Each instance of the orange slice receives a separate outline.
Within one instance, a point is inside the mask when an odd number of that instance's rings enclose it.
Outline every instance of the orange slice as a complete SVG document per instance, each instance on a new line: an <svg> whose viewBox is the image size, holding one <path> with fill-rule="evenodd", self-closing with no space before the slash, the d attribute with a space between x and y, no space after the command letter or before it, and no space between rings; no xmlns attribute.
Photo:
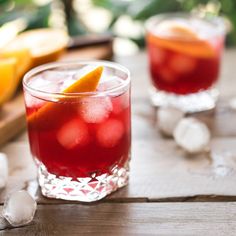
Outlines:
<svg viewBox="0 0 236 236"><path fill-rule="evenodd" d="M153 44L154 44L159 47L175 51L176 52L186 54L190 56L204 58L211 58L215 56L216 54L214 49L207 41L198 39L198 40L189 41L185 41L176 39L166 39L162 38L149 34L148 37L148 41Z"/></svg>
<svg viewBox="0 0 236 236"><path fill-rule="evenodd" d="M64 90L63 93L75 93L90 92L95 91L97 87L103 71L103 67L101 66L100 66L88 73L78 80L73 84Z"/></svg>
<svg viewBox="0 0 236 236"><path fill-rule="evenodd" d="M196 33L189 28L181 25L170 23L172 24L167 24L163 25L159 30L156 35L150 34L148 36L148 40L151 43L155 44L159 47L160 47L172 50L177 52L186 54L190 56L208 58L214 57L215 55L215 51L208 41L200 39Z"/></svg>
<svg viewBox="0 0 236 236"><path fill-rule="evenodd" d="M10 58L8 59L0 59L0 105L7 101L12 97L15 92L17 87L15 82L16 72L16 61L14 58Z"/></svg>
<svg viewBox="0 0 236 236"><path fill-rule="evenodd" d="M79 79L73 84L64 90L63 89L63 93L75 93L92 92L96 90L98 84L101 77L103 70L103 68L104 67L100 66L90 72ZM46 124L47 122L52 123L49 121L55 119L58 109L60 109L57 104L53 103L46 103L45 105L41 107L38 111L31 114L28 118L28 124L33 124L31 123L35 121L35 117L37 119L37 123L41 123L42 122ZM61 102L65 99L60 99Z"/></svg>
<svg viewBox="0 0 236 236"><path fill-rule="evenodd" d="M16 60L17 66L16 64L17 75L16 82L17 86L18 86L22 78L27 71L31 68L32 60L30 50L27 48L20 48L16 49L7 49L1 52L1 56L5 57L6 58L15 58Z"/></svg>
<svg viewBox="0 0 236 236"><path fill-rule="evenodd" d="M29 49L32 56L32 66L35 66L49 62L54 61L58 59L65 49L68 43L68 36L65 31L58 29L46 28L39 29L27 31L20 34L6 46L10 49L16 49L24 47Z"/></svg>
<svg viewBox="0 0 236 236"><path fill-rule="evenodd" d="M188 40L196 40L198 38L196 33L194 32L188 28L184 27L180 25L173 25L169 30L170 37L173 36L171 37L178 38Z"/></svg>

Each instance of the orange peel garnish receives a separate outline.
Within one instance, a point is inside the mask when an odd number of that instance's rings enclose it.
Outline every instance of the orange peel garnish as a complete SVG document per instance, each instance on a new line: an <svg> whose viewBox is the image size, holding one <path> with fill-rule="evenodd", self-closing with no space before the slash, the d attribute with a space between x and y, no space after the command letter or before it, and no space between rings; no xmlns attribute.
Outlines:
<svg viewBox="0 0 236 236"><path fill-rule="evenodd" d="M211 58L215 56L216 54L214 48L207 41L203 40L186 41L174 39L166 39L162 38L152 35L148 34L148 41L153 44L161 48L172 50L176 52L185 54L190 56L204 58Z"/></svg>

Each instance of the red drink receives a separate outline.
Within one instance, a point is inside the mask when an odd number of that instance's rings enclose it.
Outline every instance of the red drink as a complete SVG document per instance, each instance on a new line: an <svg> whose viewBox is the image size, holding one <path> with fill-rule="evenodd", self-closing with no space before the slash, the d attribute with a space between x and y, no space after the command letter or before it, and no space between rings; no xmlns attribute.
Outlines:
<svg viewBox="0 0 236 236"><path fill-rule="evenodd" d="M212 23L199 18L194 18L187 15L183 17L176 15L167 15L166 18L151 19L149 25L146 40L147 38L147 44L151 77L153 86L159 91L163 91L167 94L184 95L188 95L204 91L209 89L218 81L220 63L224 40L224 35L220 32L216 32L216 26Z"/></svg>
<svg viewBox="0 0 236 236"><path fill-rule="evenodd" d="M28 124L28 128L31 151L41 169L41 175L46 172L58 179L67 177L71 178L74 182L79 179L87 179L91 186L98 185L99 176L104 178L110 176L110 181L114 177L114 173L119 171L124 173L121 186L127 183L127 177L124 172L129 170L127 168L130 156L130 146L131 142L130 131L130 97L129 84L125 78L125 74L120 73L120 77L111 74L114 69L106 67L105 74L95 94L87 95L80 94L79 96L69 97L61 99L48 99L46 93L44 97L40 97L25 90L26 106L27 116L30 117L34 114L34 118ZM68 69L68 71L61 72L47 71L35 76L31 78L32 85L41 79L43 85L43 79L47 83L52 75L55 74L53 84L54 88L61 89L61 83L69 83L73 78L73 70ZM118 184L114 181L104 186L100 183L96 190L98 194L102 192L109 192L114 191L118 186L110 186ZM42 117L39 113L44 105L50 106L50 112L48 111L46 116ZM60 198L71 199L77 199L72 197L59 195ZM104 196L104 193L102 195L92 200L97 200ZM79 200L86 201L91 201L80 197ZM60 80L64 72L64 79ZM47 177L44 176L44 182Z"/></svg>
<svg viewBox="0 0 236 236"><path fill-rule="evenodd" d="M147 39L149 43L148 45L151 75L153 84L158 89L178 94L186 94L195 93L210 88L217 81L219 72L220 58L223 45L223 41L222 38L215 39L214 45L200 40L185 42L183 43L176 39L172 39L170 45L165 45L165 41L169 43L169 41L164 39L160 39L152 34L148 34ZM189 48L191 50L185 52L180 48L174 47L179 44L185 48ZM207 50L209 50L209 54L207 56ZM173 48L171 47L173 43Z"/></svg>

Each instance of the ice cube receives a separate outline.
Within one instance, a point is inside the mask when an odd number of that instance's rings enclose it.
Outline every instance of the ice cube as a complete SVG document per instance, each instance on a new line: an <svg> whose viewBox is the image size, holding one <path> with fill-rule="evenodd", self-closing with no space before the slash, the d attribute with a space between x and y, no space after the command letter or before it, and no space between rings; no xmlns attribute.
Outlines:
<svg viewBox="0 0 236 236"><path fill-rule="evenodd" d="M178 123L184 116L184 112L174 107L162 107L157 110L157 125L161 132L166 135L168 136L172 136L175 128Z"/></svg>
<svg viewBox="0 0 236 236"><path fill-rule="evenodd" d="M102 146L107 148L111 148L115 146L119 142L123 135L124 131L124 127L121 121L120 121L116 119L110 119L100 125L97 131L96 135L98 143Z"/></svg>
<svg viewBox="0 0 236 236"><path fill-rule="evenodd" d="M43 72L39 75L36 76L31 80L30 85L33 88L48 92L60 92L64 89L65 89L68 84L76 81L77 80L73 80L73 76L75 73L76 72L68 71L49 71L51 70Z"/></svg>
<svg viewBox="0 0 236 236"><path fill-rule="evenodd" d="M31 107L37 108L42 106L45 102L44 100L40 99L30 95L28 92L25 92L24 97L26 105L29 109L29 107L33 108Z"/></svg>
<svg viewBox="0 0 236 236"><path fill-rule="evenodd" d="M212 151L210 154L210 156L212 160L212 164L213 172L214 172L216 176L226 176L231 174L236 171L236 166L235 155L232 153L228 151L218 152Z"/></svg>
<svg viewBox="0 0 236 236"><path fill-rule="evenodd" d="M104 69L100 79L100 82L103 82L109 80L113 77L113 78L117 77L115 78L121 79L115 75L118 75L115 69L114 68L104 67Z"/></svg>
<svg viewBox="0 0 236 236"><path fill-rule="evenodd" d="M123 80L116 76L112 76L108 78L101 81L100 82L98 85L97 91L98 90L99 91L104 91L112 89L120 86L121 84L122 86Z"/></svg>
<svg viewBox="0 0 236 236"><path fill-rule="evenodd" d="M71 75L70 71L57 71L50 70L43 72L41 75L44 81L51 82L49 83L54 82L55 84L55 82L59 83L57 82L62 82L64 81L72 78L72 73Z"/></svg>
<svg viewBox="0 0 236 236"><path fill-rule="evenodd" d="M130 103L129 95L129 91L126 91L125 93L120 96L114 97L112 99L112 104L113 108L112 112L117 115L118 114L120 113L129 107Z"/></svg>
<svg viewBox="0 0 236 236"><path fill-rule="evenodd" d="M196 39L197 35L191 23L191 21L186 21L188 20L178 18L174 18L174 19L162 21L164 22L159 23L157 28L156 26L155 32L157 35L161 35L161 36L178 38L183 39L187 39L191 40L192 39Z"/></svg>
<svg viewBox="0 0 236 236"><path fill-rule="evenodd" d="M77 118L74 118L63 125L59 130L57 134L57 138L59 143L65 148L67 149L71 149L76 147L78 146L82 146L86 145L89 141L89 132L87 127L85 123Z"/></svg>
<svg viewBox="0 0 236 236"><path fill-rule="evenodd" d="M111 101L109 97L89 97L87 98L83 98L78 110L79 114L83 119L86 123L100 123L107 119L109 115L113 108L112 105Z"/></svg>
<svg viewBox="0 0 236 236"><path fill-rule="evenodd" d="M176 54L171 57L168 64L171 70L179 74L184 74L192 72L195 68L197 64L196 60L191 57L184 55L180 54Z"/></svg>
<svg viewBox="0 0 236 236"><path fill-rule="evenodd" d="M210 133L208 128L205 124L194 118L183 118L178 124L174 131L174 138L177 144L188 152L191 153L195 153L203 151L208 147L210 140Z"/></svg>
<svg viewBox="0 0 236 236"><path fill-rule="evenodd" d="M76 80L74 79L67 79L62 83L61 87L61 91L65 90L66 89L76 82Z"/></svg>
<svg viewBox="0 0 236 236"><path fill-rule="evenodd" d="M98 67L98 65L86 65L88 66L83 66L85 67L81 68L75 73L74 74L72 78L72 79L77 80L89 73Z"/></svg>
<svg viewBox="0 0 236 236"><path fill-rule="evenodd" d="M31 80L29 86L30 84L30 87L34 88L34 89L43 91L48 92L59 92L60 90L60 84L58 80L55 84L55 81L49 81L43 78L42 75L37 75L39 76L36 76Z"/></svg>
<svg viewBox="0 0 236 236"><path fill-rule="evenodd" d="M19 226L24 225L29 223L33 220L37 205L36 201L29 195L29 193L24 190L22 190L12 194L4 203L3 211L3 215L9 223L13 226Z"/></svg>
<svg viewBox="0 0 236 236"><path fill-rule="evenodd" d="M9 228L13 228L10 224L4 217L4 215L3 217L0 213L0 230L9 229Z"/></svg>
<svg viewBox="0 0 236 236"><path fill-rule="evenodd" d="M6 154L2 153L0 153L0 188L1 188L5 187L8 179L8 160Z"/></svg>
<svg viewBox="0 0 236 236"><path fill-rule="evenodd" d="M205 39L209 40L209 35L214 35L215 31L215 24L212 24L209 20L209 22L203 19L196 19L192 18L190 22L191 22L191 26L195 33L197 33L198 37L199 38L205 40ZM213 37L211 38L215 38L217 37Z"/></svg>
<svg viewBox="0 0 236 236"><path fill-rule="evenodd" d="M165 51L162 49L156 47L152 47L150 51L150 55L154 64L158 66L159 65L160 65L166 60L166 56L167 56Z"/></svg>
<svg viewBox="0 0 236 236"><path fill-rule="evenodd" d="M32 80L31 79L29 83L30 87L31 87L35 89L38 89L43 88L51 83L51 82L46 80L40 75L36 75Z"/></svg>
<svg viewBox="0 0 236 236"><path fill-rule="evenodd" d="M236 110L236 97L232 98L229 102L229 105L231 109Z"/></svg>
<svg viewBox="0 0 236 236"><path fill-rule="evenodd" d="M163 80L168 83L172 83L176 81L177 79L176 75L175 75L171 69L166 67L161 67L163 68L160 68L158 72L160 75L162 79Z"/></svg>

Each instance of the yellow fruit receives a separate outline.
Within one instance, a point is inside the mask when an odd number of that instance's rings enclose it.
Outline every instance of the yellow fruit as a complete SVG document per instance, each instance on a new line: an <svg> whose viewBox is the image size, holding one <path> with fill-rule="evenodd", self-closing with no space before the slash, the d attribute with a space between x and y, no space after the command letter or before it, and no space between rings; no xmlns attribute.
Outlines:
<svg viewBox="0 0 236 236"><path fill-rule="evenodd" d="M66 48L68 41L68 37L65 31L59 29L45 28L37 29L24 32L20 34L6 46L10 49L28 48L32 56L32 66L35 66L49 62L57 60Z"/></svg>
<svg viewBox="0 0 236 236"><path fill-rule="evenodd" d="M2 104L11 98L15 92L17 87L16 84L15 80L16 76L16 59L12 58L8 58L10 59L0 59L0 105Z"/></svg>
<svg viewBox="0 0 236 236"><path fill-rule="evenodd" d="M6 58L15 58L17 63L16 68L17 72L16 79L17 86L18 86L22 78L27 71L31 68L32 62L31 54L29 49L27 48L17 48L13 49L7 49L1 52L1 56L2 56Z"/></svg>

